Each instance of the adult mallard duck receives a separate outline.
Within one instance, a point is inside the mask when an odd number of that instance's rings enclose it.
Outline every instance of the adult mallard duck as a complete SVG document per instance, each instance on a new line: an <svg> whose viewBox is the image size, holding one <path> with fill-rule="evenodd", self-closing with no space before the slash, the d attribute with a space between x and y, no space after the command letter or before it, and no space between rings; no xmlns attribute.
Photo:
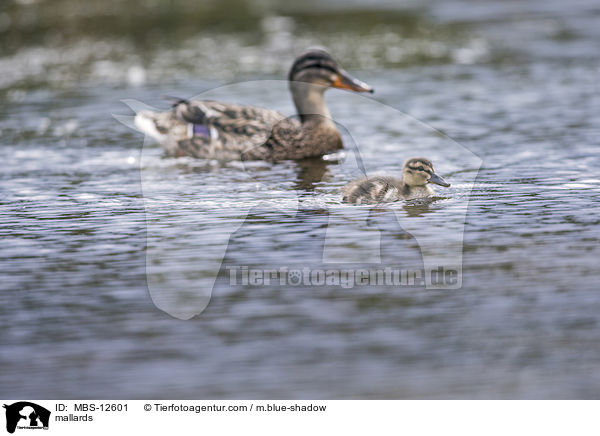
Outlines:
<svg viewBox="0 0 600 436"><path fill-rule="evenodd" d="M328 52L320 49L311 49L296 58L290 70L288 78L291 94L300 119L287 117L273 110L212 101L177 100L169 112L142 111L135 116L135 124L141 131L157 140L170 155L187 156L225 160L267 160L272 161L320 156L343 148L341 137L324 101L324 91L331 87L346 89L358 92L374 92L370 86L354 78L341 68Z"/></svg>
<svg viewBox="0 0 600 436"><path fill-rule="evenodd" d="M349 203L360 204L372 204L427 197L435 193L429 184L436 184L445 187L451 186L443 178L435 173L432 162L424 158L411 158L404 163L401 179L385 176L370 176L351 182L342 188L342 200Z"/></svg>

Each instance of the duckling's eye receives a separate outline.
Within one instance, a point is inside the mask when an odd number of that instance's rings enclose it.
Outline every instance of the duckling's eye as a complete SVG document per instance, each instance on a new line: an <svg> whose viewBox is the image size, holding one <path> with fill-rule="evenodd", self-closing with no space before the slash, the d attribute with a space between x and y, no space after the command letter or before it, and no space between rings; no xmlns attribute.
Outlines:
<svg viewBox="0 0 600 436"><path fill-rule="evenodd" d="M422 166L420 166L416 168L418 171L425 171L425 168Z"/></svg>

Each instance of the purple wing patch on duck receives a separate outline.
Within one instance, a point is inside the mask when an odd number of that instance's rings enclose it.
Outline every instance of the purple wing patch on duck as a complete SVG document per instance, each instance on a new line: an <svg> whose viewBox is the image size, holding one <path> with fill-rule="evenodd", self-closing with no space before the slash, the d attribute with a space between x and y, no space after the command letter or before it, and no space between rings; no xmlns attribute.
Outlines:
<svg viewBox="0 0 600 436"><path fill-rule="evenodd" d="M210 131L208 127L208 126L201 124L192 124L192 136L201 136L203 137L210 138Z"/></svg>

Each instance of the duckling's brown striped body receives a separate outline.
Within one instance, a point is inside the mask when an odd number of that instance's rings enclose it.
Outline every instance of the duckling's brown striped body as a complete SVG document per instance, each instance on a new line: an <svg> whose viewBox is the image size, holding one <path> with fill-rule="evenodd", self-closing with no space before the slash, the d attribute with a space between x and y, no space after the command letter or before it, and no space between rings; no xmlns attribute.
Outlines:
<svg viewBox="0 0 600 436"><path fill-rule="evenodd" d="M416 190L410 188L400 179L387 176L369 176L351 182L342 189L343 201L356 204L371 204L384 203L396 201L403 199L415 198ZM418 195L422 197L430 195L433 191L428 186Z"/></svg>
<svg viewBox="0 0 600 436"><path fill-rule="evenodd" d="M434 172L432 162L424 158L411 158L403 165L403 179L386 176L368 176L351 182L342 188L342 200L349 203L358 204L374 204L427 197L435 193L429 184L434 183L446 187L451 186Z"/></svg>

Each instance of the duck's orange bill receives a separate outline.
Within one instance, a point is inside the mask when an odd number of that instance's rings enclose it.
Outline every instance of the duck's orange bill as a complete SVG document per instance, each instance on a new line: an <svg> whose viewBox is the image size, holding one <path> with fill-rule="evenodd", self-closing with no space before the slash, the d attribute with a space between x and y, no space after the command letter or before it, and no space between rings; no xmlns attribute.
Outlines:
<svg viewBox="0 0 600 436"><path fill-rule="evenodd" d="M344 70L339 70L338 75L336 79L331 86L337 88L342 89L346 89L351 90L357 92L368 92L373 93L374 89L367 84L353 77Z"/></svg>

